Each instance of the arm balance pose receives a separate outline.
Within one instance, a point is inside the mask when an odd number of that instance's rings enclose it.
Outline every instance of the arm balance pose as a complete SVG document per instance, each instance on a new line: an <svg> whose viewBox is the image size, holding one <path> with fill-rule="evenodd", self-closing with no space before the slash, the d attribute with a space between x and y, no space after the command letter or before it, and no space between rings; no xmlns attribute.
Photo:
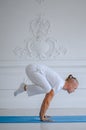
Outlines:
<svg viewBox="0 0 86 130"><path fill-rule="evenodd" d="M76 78L71 75L70 75L65 79L67 80L63 80L59 75L59 74L54 71L50 68L45 65L35 64L31 64L26 67L26 73L28 77L32 82L33 83L28 85L24 83L21 83L18 89L14 92L14 96L16 96L21 93L25 91L27 92L28 96L31 96L39 94L44 94L45 92L45 96L41 106L39 114L40 118L40 120L45 121L49 120L47 119L49 118L45 115L47 110L49 107L50 103L54 96L55 95L62 89L68 91L66 92L71 93L75 91L75 88L76 90L78 86L78 82Z"/></svg>

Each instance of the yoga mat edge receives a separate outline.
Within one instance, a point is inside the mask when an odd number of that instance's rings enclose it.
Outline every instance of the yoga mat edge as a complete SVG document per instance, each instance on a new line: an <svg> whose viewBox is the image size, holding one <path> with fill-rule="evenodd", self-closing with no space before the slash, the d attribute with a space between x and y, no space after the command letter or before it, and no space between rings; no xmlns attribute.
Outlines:
<svg viewBox="0 0 86 130"><path fill-rule="evenodd" d="M75 115L73 116L51 116L49 119L49 121L40 121L40 120L39 116L0 116L0 123L86 123L86 115L81 115L77 116Z"/></svg>

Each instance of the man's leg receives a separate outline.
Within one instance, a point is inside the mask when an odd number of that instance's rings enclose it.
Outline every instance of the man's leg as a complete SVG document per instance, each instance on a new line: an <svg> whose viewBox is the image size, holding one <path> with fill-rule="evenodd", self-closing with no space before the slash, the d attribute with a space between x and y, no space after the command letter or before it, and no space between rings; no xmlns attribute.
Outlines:
<svg viewBox="0 0 86 130"><path fill-rule="evenodd" d="M14 96L16 96L21 93L25 91L26 91L27 88L25 83L21 83L18 89L14 92Z"/></svg>
<svg viewBox="0 0 86 130"><path fill-rule="evenodd" d="M25 85L27 84L22 83L18 89L14 92L14 96L16 96L21 93L23 92L27 92L28 96L30 96L46 93L44 91L40 86L33 84Z"/></svg>

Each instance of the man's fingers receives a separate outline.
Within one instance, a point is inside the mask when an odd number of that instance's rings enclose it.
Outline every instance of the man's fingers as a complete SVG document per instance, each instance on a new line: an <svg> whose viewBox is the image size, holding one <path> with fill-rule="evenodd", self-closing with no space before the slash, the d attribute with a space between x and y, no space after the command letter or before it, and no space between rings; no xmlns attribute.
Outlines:
<svg viewBox="0 0 86 130"><path fill-rule="evenodd" d="M49 119L50 117L50 115L48 119L48 117L44 117L42 120L42 121L47 122L53 122L53 120Z"/></svg>
<svg viewBox="0 0 86 130"><path fill-rule="evenodd" d="M51 118L51 116L47 115L43 116L46 118Z"/></svg>

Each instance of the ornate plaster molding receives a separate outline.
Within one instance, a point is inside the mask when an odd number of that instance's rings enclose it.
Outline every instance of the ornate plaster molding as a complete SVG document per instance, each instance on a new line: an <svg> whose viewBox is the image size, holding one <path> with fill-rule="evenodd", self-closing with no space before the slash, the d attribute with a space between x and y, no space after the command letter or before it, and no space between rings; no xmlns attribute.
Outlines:
<svg viewBox="0 0 86 130"><path fill-rule="evenodd" d="M36 2L38 2L40 4L44 2L46 0L36 0Z"/></svg>
<svg viewBox="0 0 86 130"><path fill-rule="evenodd" d="M57 59L58 57L58 56L62 55L66 55L67 51L67 49L58 41L53 38L49 37L48 34L48 33L50 29L50 23L49 21L45 19L40 15L41 16L39 16L35 19L33 19L30 23L30 31L32 35L32 37L30 39L26 40L25 41L25 46L24 48L18 47L17 46L14 50L15 55L16 55L23 58L31 59L35 60L34 59L44 60L49 59Z"/></svg>

